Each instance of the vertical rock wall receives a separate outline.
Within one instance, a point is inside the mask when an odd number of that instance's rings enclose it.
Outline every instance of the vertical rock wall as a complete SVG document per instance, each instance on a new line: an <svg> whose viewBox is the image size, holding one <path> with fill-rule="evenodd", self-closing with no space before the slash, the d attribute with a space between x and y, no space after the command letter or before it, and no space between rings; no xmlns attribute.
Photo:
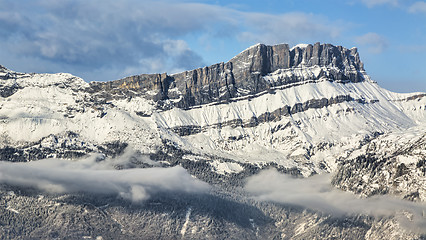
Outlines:
<svg viewBox="0 0 426 240"><path fill-rule="evenodd" d="M349 49L329 44L314 43L314 45L308 44L302 47L298 46L291 48L286 44L271 46L260 44L251 47L239 54L226 63L220 63L172 75L162 74L144 74L125 78L120 80L103 83L92 84L92 87L113 91L128 89L141 92L155 91L154 100L177 99L176 107L187 108L197 105L220 101L226 101L234 97L254 94L274 87L262 77L279 69L290 69L315 66L326 67L331 70L318 77L325 77L331 81L340 80L354 82L359 82L364 80L362 73L364 69L356 48ZM304 81L295 76L291 82ZM176 91L170 92L172 88Z"/></svg>

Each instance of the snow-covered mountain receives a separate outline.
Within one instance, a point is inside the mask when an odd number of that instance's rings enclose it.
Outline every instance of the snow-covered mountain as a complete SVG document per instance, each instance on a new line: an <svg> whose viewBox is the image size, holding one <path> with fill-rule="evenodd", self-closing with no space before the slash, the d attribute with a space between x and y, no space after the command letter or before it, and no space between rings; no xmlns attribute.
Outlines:
<svg viewBox="0 0 426 240"><path fill-rule="evenodd" d="M416 202L423 211L426 198L425 151L426 121L426 93L399 94L383 89L367 75L356 48L348 49L343 47L317 43L298 45L291 48L286 44L271 46L257 44L245 50L227 62L176 74L144 74L108 82L86 82L80 78L65 73L53 74L18 73L0 66L0 156L2 161L23 162L52 158L64 161L79 159L98 153L96 163L125 156L126 160L113 161L112 166L116 169L182 166L194 177L210 184L214 189L212 204L225 205L243 212L244 220L220 214L211 206L203 213L201 204L186 195L177 201L184 206L187 199L193 207L182 209L185 229L175 235L162 235L162 239L180 235L190 238L198 238L215 227L221 226L225 229L206 238L218 238L225 232L250 230L249 238L304 238L325 230L324 238L331 237L337 231L336 237L378 239L380 235L392 239L421 237L421 231L411 231L399 226L393 217L377 218L361 215L351 217L347 226L325 213L306 212L246 198L244 189L245 179L266 168L275 168L281 172L301 177L332 174L331 181L336 188L351 192L363 197L384 194ZM5 189L23 184L0 175L0 182L5 183L1 197L3 214L9 206L6 202L14 202L19 206L38 204L35 195L24 193L11 196ZM152 208L164 213L171 203L167 202L158 207L145 207L136 211L157 221L166 220L175 228L172 216L164 217ZM91 213L102 210L109 217L124 217L124 212L137 219L136 214L121 206L100 210L96 207ZM114 220L118 228L130 229L141 225L136 221L128 227L121 220ZM191 232L188 228L190 212L198 214L195 220ZM11 226L0 222L0 234L13 234L5 230ZM40 206L51 206L57 199L50 197ZM32 230L20 230L28 236L42 236ZM144 225L146 229L162 229L161 227ZM206 223L207 219L214 222L211 226ZM159 200L153 196L151 204ZM93 238L96 231L88 231ZM258 231L270 231L269 235ZM247 204L250 210L243 210ZM54 208L60 212L64 209Z"/></svg>

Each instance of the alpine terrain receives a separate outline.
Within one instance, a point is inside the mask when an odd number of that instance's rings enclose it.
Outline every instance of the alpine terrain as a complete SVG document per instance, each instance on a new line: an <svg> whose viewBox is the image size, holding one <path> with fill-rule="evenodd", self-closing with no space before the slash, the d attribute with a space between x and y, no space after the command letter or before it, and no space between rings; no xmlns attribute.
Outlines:
<svg viewBox="0 0 426 240"><path fill-rule="evenodd" d="M257 44L245 50L227 62L176 74L143 74L112 81L87 83L82 79L66 73L50 74L18 73L0 65L0 239L389 239L426 239L426 93L419 92L406 94L394 93L382 88L367 75L357 50L326 44L298 44L291 48L286 44L271 46Z"/></svg>

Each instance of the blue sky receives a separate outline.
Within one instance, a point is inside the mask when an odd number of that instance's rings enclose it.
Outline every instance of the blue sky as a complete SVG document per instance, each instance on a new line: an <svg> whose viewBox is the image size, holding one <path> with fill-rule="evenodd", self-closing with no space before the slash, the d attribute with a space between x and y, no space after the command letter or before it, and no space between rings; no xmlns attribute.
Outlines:
<svg viewBox="0 0 426 240"><path fill-rule="evenodd" d="M120 0L0 0L0 64L19 72L69 72L88 81L101 81L112 80L135 74L164 72L173 73L228 60L248 47L259 42L267 44L288 43L292 45L300 43L331 43L349 48L357 46L367 71L382 87L399 92L426 91L426 1L406 0L279 0L262 1L242 0L211 0L185 1L163 0L152 1Z"/></svg>

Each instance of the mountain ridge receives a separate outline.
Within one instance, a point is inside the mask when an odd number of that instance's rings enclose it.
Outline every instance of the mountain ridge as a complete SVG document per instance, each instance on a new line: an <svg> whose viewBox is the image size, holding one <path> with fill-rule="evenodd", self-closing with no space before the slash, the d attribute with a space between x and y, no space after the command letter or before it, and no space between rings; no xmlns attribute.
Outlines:
<svg viewBox="0 0 426 240"><path fill-rule="evenodd" d="M400 128L408 128L425 121L424 105L425 95L421 93L403 94L392 93L379 87L366 73L356 48L348 49L338 46L316 43L290 49L287 44L272 46L257 44L245 50L227 62L172 75L162 74L143 74L114 81L86 83L81 79L68 74L24 74L3 70L0 92L8 99L27 99L22 94L27 90L29 95L57 89L58 93L39 97L49 102L56 102L55 97L64 93L64 103L55 107L54 114L45 112L42 116L50 116L52 123L60 121L45 133L25 130L13 136L14 130L5 128L8 138L38 140L51 134L59 134L66 129L74 133L86 135L88 142L97 142L90 149L98 149L97 145L103 145L106 141L137 142L135 149L153 152L170 139L181 148L203 154L222 155L231 158L240 158L241 153L228 155L232 149L241 151L255 143L268 150L278 151L274 158L281 159L280 154L291 159L301 158L310 161L316 157L310 149L324 141L334 145L341 138L356 135L360 141L367 135L387 132ZM97 133L80 129L86 118L93 122L108 120L112 130L130 137L125 140L120 136ZM110 116L116 114L123 115L123 120L129 118L129 128L140 129L140 133L124 133L126 127L119 127ZM321 160L306 165L306 175L320 171ZM5 113L4 120L16 122L31 121L31 114L21 112L17 115L29 116L28 120L12 118ZM138 136L142 133L150 135L153 142L134 139L133 135ZM254 89L252 83L260 80L268 87ZM297 162L277 160L290 168L297 166ZM216 84L216 95L209 90L204 91L206 86L210 88L212 84ZM293 146L287 145L294 139L299 143ZM229 91L241 94L230 98ZM225 83L232 78L235 83L230 86ZM293 61L286 61L294 56L292 68L288 68ZM215 97L218 93L222 94L223 99ZM259 139L258 135L264 135L264 140ZM274 57L274 52L283 54ZM24 137L25 133L35 138ZM245 67L233 68L239 64ZM255 158L262 156L254 155L251 161ZM220 90L221 83L226 85ZM13 95L20 92L20 96Z"/></svg>
<svg viewBox="0 0 426 240"><path fill-rule="evenodd" d="M118 80L106 82L92 82L91 85L94 91L101 89L105 90L112 89L128 89L134 91L152 91L151 98L157 101L169 99L174 101L174 105L181 108L188 108L198 105L219 101L226 101L232 98L256 94L260 92L289 84L293 84L307 80L306 75L310 75L308 80L318 80L322 78L332 81L337 80L341 81L356 82L364 81L366 76L363 66L356 48L349 49L329 44L316 43L313 45L309 44L304 48L297 47L290 49L288 44L282 44L271 46L260 44L252 46L225 63L219 63L208 66L170 75L166 74L146 74L131 76ZM269 74L273 74L276 70L288 70L302 68L300 74L294 77L282 75L273 81L264 77Z"/></svg>

